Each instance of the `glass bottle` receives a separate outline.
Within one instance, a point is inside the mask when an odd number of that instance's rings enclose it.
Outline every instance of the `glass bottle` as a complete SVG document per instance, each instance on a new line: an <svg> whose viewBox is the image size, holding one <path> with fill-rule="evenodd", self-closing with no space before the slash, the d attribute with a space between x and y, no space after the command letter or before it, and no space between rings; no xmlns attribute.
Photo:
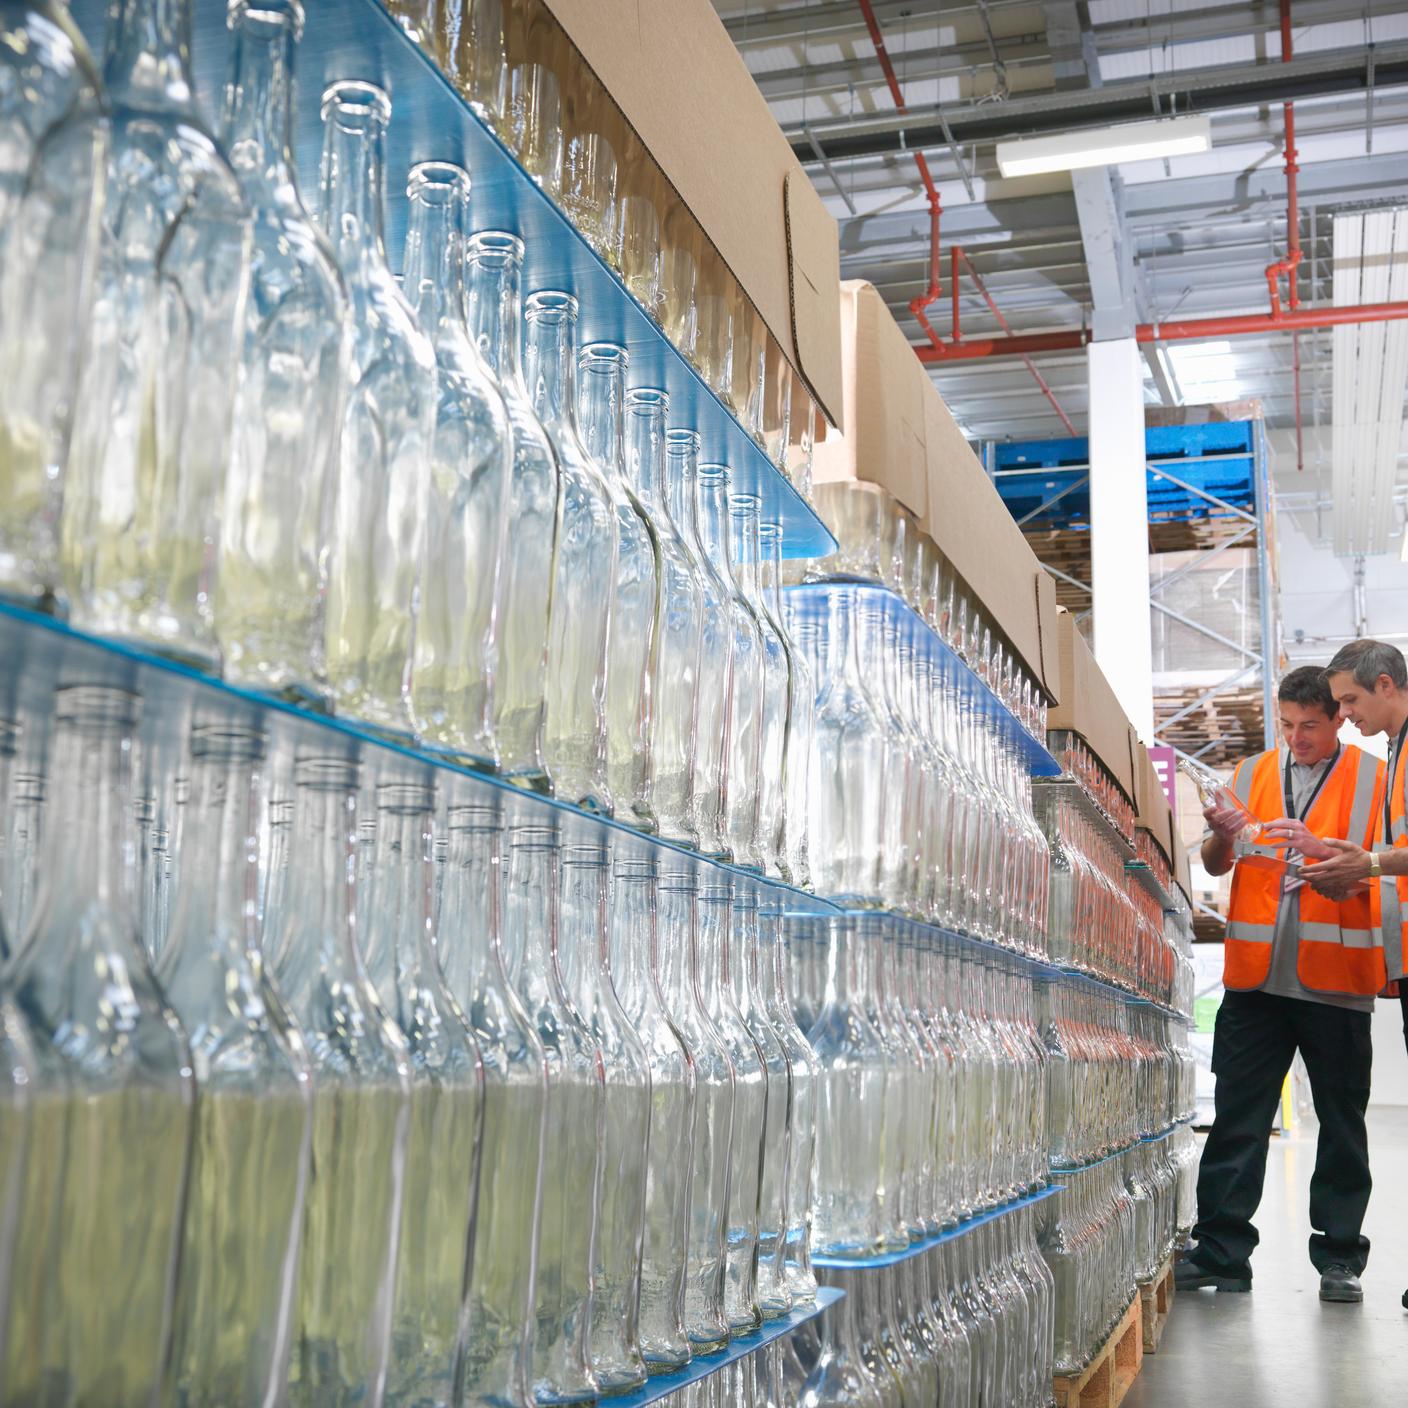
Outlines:
<svg viewBox="0 0 1408 1408"><path fill-rule="evenodd" d="M596 1397L597 1387L591 1364L592 1291L605 1089L600 1050L567 992L559 948L558 839L555 827L525 826L511 827L505 903L505 946L514 987L543 1048L549 1073L541 1165L540 1229L535 1288L535 1323L530 1371L531 1393L539 1403L583 1402Z"/></svg>
<svg viewBox="0 0 1408 1408"><path fill-rule="evenodd" d="M418 734L424 742L480 767L496 767L498 750L494 730L499 594L513 459L507 410L469 334L466 318L465 253L470 182L464 169L447 162L422 162L411 169L407 191L409 216L402 285L420 324L434 344L438 372L436 404L410 700Z"/></svg>
<svg viewBox="0 0 1408 1408"><path fill-rule="evenodd" d="M747 1333L759 1327L762 1318L758 1300L758 1256L759 1210L769 1087L764 1059L739 1009L736 996L738 955L735 951L732 928L732 886L706 883L698 889L698 961L703 1000L728 1052L735 1077L726 1246L725 1313L732 1333Z"/></svg>
<svg viewBox="0 0 1408 1408"><path fill-rule="evenodd" d="M762 902L759 908L758 985L764 1009L787 1056L789 1127L787 1166L786 1220L782 1267L794 1306L815 1300L816 1284L810 1252L815 1155L816 1109L816 1055L799 1027L789 997L790 954L782 933L783 913L775 902Z"/></svg>
<svg viewBox="0 0 1408 1408"><path fill-rule="evenodd" d="M608 915L608 850L597 844L572 844L562 848L561 949L569 995L599 1047L605 1077L590 1338L593 1371L602 1394L625 1393L645 1382L647 1369L640 1346L639 1323L647 1169L650 1161L652 1085L650 1063L644 1044L621 1006L612 977Z"/></svg>
<svg viewBox="0 0 1408 1408"><path fill-rule="evenodd" d="M30 603L55 593L58 586L58 538L63 486L83 343L88 324L105 183L109 134L102 88L91 53L61 0L33 0L8 6L0 25L0 123L5 133L0 195L0 592Z"/></svg>
<svg viewBox="0 0 1408 1408"><path fill-rule="evenodd" d="M340 438L340 457L329 550L326 657L331 694L337 711L393 734L409 734L408 682L414 648L417 590L424 537L427 484L436 411L436 355L388 266L384 241L385 132L391 116L391 102L383 89L362 81L340 81L324 91L321 217L349 291L353 333L349 391Z"/></svg>
<svg viewBox="0 0 1408 1408"><path fill-rule="evenodd" d="M600 471L584 447L578 431L574 385L574 340L578 309L576 299L566 293L542 292L531 295L526 304L525 369L534 405L556 453L559 471L558 527L548 628L547 698L544 753L555 795L590 810L611 814L615 803L607 777L610 637L614 596L607 586L616 579L618 529L614 503Z"/></svg>
<svg viewBox="0 0 1408 1408"><path fill-rule="evenodd" d="M507 73L502 0L475 0L469 5L454 3L442 7L440 22L447 75L481 121L492 130L502 131Z"/></svg>
<svg viewBox="0 0 1408 1408"><path fill-rule="evenodd" d="M766 1009L760 961L759 900L755 891L742 889L735 897L729 942L735 1002L762 1059L767 1097L761 1141L762 1155L759 1191L757 1275L757 1304L764 1320L788 1314L793 1304L785 1266L785 1241L788 1222L788 1165L791 1154L791 1073L788 1055Z"/></svg>
<svg viewBox="0 0 1408 1408"><path fill-rule="evenodd" d="M697 697L693 783L693 815L698 847L705 856L731 861L733 854L725 829L729 776L729 738L733 659L733 631L728 587L709 555L702 532L698 479L699 435L691 429L669 429L666 434L668 481L672 516L693 553L702 608L700 663Z"/></svg>
<svg viewBox="0 0 1408 1408"><path fill-rule="evenodd" d="M503 555L493 727L501 776L533 792L552 790L543 755L543 743L548 627L558 515L558 471L555 454L524 385L520 364L520 276L524 244L512 234L490 231L473 234L468 241L468 310L472 338L503 398L508 420L512 454L505 534L506 549Z"/></svg>
<svg viewBox="0 0 1408 1408"><path fill-rule="evenodd" d="M640 1347L650 1372L669 1372L689 1362L691 1350L683 1319L688 1246L697 1060L683 1032L670 1015L662 987L669 961L662 949L680 942L680 934L662 933L657 921L656 868L653 859L617 859L610 901L610 965L622 1009L644 1046L650 1073L650 1141L655 1154L647 1161L639 1304Z"/></svg>
<svg viewBox="0 0 1408 1408"><path fill-rule="evenodd" d="M723 465L700 465L698 479L703 543L725 590L732 633L731 669L728 711L728 781L724 811L724 834L735 865L761 871L762 855L759 840L760 766L764 708L764 664L761 632L740 591L734 571L728 505L729 473Z"/></svg>
<svg viewBox="0 0 1408 1408"><path fill-rule="evenodd" d="M273 960L275 974L302 1029L313 1061L313 1155L305 1212L289 1386L289 1401L300 1408L381 1401L387 1379L395 1271L410 1122L411 1066L407 1041L378 998L358 947L356 856L358 765L342 757L301 757L294 765L295 803L287 900Z"/></svg>
<svg viewBox="0 0 1408 1408"><path fill-rule="evenodd" d="M626 479L624 433L625 371L629 357L623 346L593 342L579 352L579 420L583 444L595 462L609 491L617 523L617 554L607 676L607 780L620 818L651 834L658 829L650 788L653 703L650 689L657 650L659 594L662 567L658 533L643 504Z"/></svg>
<svg viewBox="0 0 1408 1408"><path fill-rule="evenodd" d="M122 0L113 7L103 77L111 106L112 137L99 253L65 489L62 555L75 624L104 635L134 640L203 667L217 662L211 607L219 506L225 476L249 267L250 225L238 182L198 108L189 61L190 0Z"/></svg>
<svg viewBox="0 0 1408 1408"><path fill-rule="evenodd" d="M48 787L44 773L19 769L11 774L9 789L9 805L0 846L3 856L0 866L0 966L8 959L13 947L27 931L37 894L43 839L43 824ZM0 782L3 778L5 760L0 759Z"/></svg>
<svg viewBox="0 0 1408 1408"><path fill-rule="evenodd" d="M821 1352L804 1385L799 1402L802 1408L883 1408L884 1402L863 1363L857 1331L857 1294L865 1277L873 1275L871 1271L849 1271L829 1270L824 1277L825 1283L842 1289L845 1293L842 1299L829 1306L823 1314Z"/></svg>
<svg viewBox="0 0 1408 1408"><path fill-rule="evenodd" d="M782 598L782 530L777 523L759 523L761 597L764 609L785 650L787 670L786 739L783 791L782 855L788 880L801 888L811 888L808 839L809 775L814 732L815 684L810 664L790 633Z"/></svg>
<svg viewBox="0 0 1408 1408"><path fill-rule="evenodd" d="M190 816L184 828L182 871L168 941L156 966L157 977L189 1035L197 1092L190 1184L174 1313L173 1348L167 1367L167 1393L178 1402L260 1402L281 1393L287 1369L288 1328L296 1288L298 1246L310 1154L311 1066L305 1043L265 968L255 909L257 767L264 753L261 734L232 724L203 724L193 732Z"/></svg>
<svg viewBox="0 0 1408 1408"><path fill-rule="evenodd" d="M392 1313L391 1352L385 1403L445 1408L454 1401L454 1377L464 1289L473 1248L485 1077L477 1046L442 972L438 936L431 920L435 789L422 782L389 782L377 786L377 827L373 853L376 882L371 912L364 927L367 971L384 1005L408 1042L411 1076L410 1120Z"/></svg>
<svg viewBox="0 0 1408 1408"><path fill-rule="evenodd" d="M55 794L36 913L6 975L7 986L32 1036L36 1091L21 1217L10 1272L10 1319L3 1377L7 1402L101 1402L122 1407L153 1402L169 1342L173 1281L178 1263L195 1090L188 1042L151 972L138 930L131 763L139 700L112 687L75 685L56 692L50 774Z"/></svg>
<svg viewBox="0 0 1408 1408"><path fill-rule="evenodd" d="M759 499L754 495L732 494L729 501L736 556L735 575L744 601L757 625L762 648L762 703L759 747L758 848L763 869L769 875L791 880L785 845L786 758L788 743L789 666L786 648L763 602L760 573L760 546Z"/></svg>
<svg viewBox="0 0 1408 1408"><path fill-rule="evenodd" d="M670 1016L683 1035L694 1059L695 1091L691 1145L693 1153L684 1313L685 1330L695 1353L708 1354L728 1344L731 1330L725 1310L725 1268L730 1207L735 1078L730 1052L704 998L703 960L707 951L699 935L696 880L690 871L674 870L661 873L658 889L658 932L664 936L661 946L662 990Z"/></svg>
<svg viewBox="0 0 1408 1408"><path fill-rule="evenodd" d="M16 1244L33 1129L33 1110L38 1097L36 1056L29 1029L8 992L0 996L0 1104L0 1264L6 1271L0 1278L0 1375L8 1364L6 1340L10 1324L10 1297ZM50 1125L56 1124L50 1112Z"/></svg>
<svg viewBox="0 0 1408 1408"><path fill-rule="evenodd" d="M656 610L656 639L647 686L651 702L648 791L659 833L667 839L693 847L699 843L694 807L696 739L705 601L698 560L671 508L667 448L668 395L656 389L632 389L626 393L626 453L628 476L656 530L660 556Z"/></svg>
<svg viewBox="0 0 1408 1408"><path fill-rule="evenodd" d="M509 977L521 959L510 946L524 937L521 927L505 928L501 913L500 820L496 806L451 806L448 815L450 848L440 931L442 969L477 1042L484 1070L484 1110L475 1237L464 1304L464 1326L457 1377L459 1403L494 1408L534 1408L528 1376L536 1331L535 1286L549 1072L544 1050Z"/></svg>
<svg viewBox="0 0 1408 1408"><path fill-rule="evenodd" d="M300 0L243 0L228 11L234 42L224 98L222 138L253 218L250 285L241 334L236 411L221 513L214 615L227 680L253 687L319 698L326 688L323 629L326 536L346 394L350 336L346 289L325 235L313 224L299 192L292 145L294 56L305 18Z"/></svg>

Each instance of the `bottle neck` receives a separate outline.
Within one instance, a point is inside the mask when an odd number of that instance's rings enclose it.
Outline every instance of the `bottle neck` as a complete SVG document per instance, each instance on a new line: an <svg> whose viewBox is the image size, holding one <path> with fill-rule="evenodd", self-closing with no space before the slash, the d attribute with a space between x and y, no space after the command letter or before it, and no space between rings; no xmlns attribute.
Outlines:
<svg viewBox="0 0 1408 1408"><path fill-rule="evenodd" d="M730 952L729 933L732 908L730 896L700 895L697 905L697 938L700 980L712 1008L726 999L732 984L729 956Z"/></svg>
<svg viewBox="0 0 1408 1408"><path fill-rule="evenodd" d="M496 826L452 826L450 832L444 898L437 935L441 967L451 992L465 1012L470 1013L475 993L505 984L501 942L499 833Z"/></svg>
<svg viewBox="0 0 1408 1408"><path fill-rule="evenodd" d="M471 335L482 357L503 386L515 385L520 379L520 298L519 293L520 267L518 259L511 255L471 253L468 270L468 310Z"/></svg>
<svg viewBox="0 0 1408 1408"><path fill-rule="evenodd" d="M763 989L759 981L758 964L758 911L755 903L734 906L732 927L729 938L732 983L739 1005L746 1012L762 999Z"/></svg>
<svg viewBox="0 0 1408 1408"><path fill-rule="evenodd" d="M344 269L365 261L385 264L383 221L384 197L384 126L376 115L360 111L355 117L345 117L334 108L328 115L325 127L321 189L321 206L324 228Z"/></svg>
<svg viewBox="0 0 1408 1408"><path fill-rule="evenodd" d="M665 434L666 408L664 401L630 401L627 406L626 453L627 478L658 522L668 525L678 535L683 529L676 515L669 487Z"/></svg>
<svg viewBox="0 0 1408 1408"><path fill-rule="evenodd" d="M102 77L111 103L185 110L194 115L195 99L190 67L190 0L115 0L110 9L109 36Z"/></svg>
<svg viewBox="0 0 1408 1408"><path fill-rule="evenodd" d="M560 978L558 960L557 856L555 847L547 844L510 846L504 902L503 946L505 966L516 987L523 993L542 991L555 975Z"/></svg>
<svg viewBox="0 0 1408 1408"><path fill-rule="evenodd" d="M418 805L384 806L378 809L373 855L376 881L372 912L363 928L362 949L367 970L387 1006L394 1009L396 995L424 985L435 973L432 945L433 857L431 811Z"/></svg>
<svg viewBox="0 0 1408 1408"><path fill-rule="evenodd" d="M562 433L577 435L573 346L574 320L555 313L529 317L524 342L524 371L530 397L535 410L545 426Z"/></svg>
<svg viewBox="0 0 1408 1408"><path fill-rule="evenodd" d="M641 1004L636 999L661 977L661 969L658 948L658 928L654 916L654 878L648 874L624 873L618 870L612 888L610 903L608 963L617 991L633 1017L638 1013Z"/></svg>
<svg viewBox="0 0 1408 1408"><path fill-rule="evenodd" d="M718 575L729 589L733 588L732 565L730 559L726 480L719 477L700 475L698 481L698 520L702 545Z"/></svg>
<svg viewBox="0 0 1408 1408"><path fill-rule="evenodd" d="M421 325L438 345L445 332L463 338L466 305L465 271L465 202L444 186L417 190L409 199L409 214L402 282L403 290Z"/></svg>
<svg viewBox="0 0 1408 1408"><path fill-rule="evenodd" d="M591 1013L600 998L602 985L610 981L606 871L604 862L567 858L561 864L561 894L559 928L559 953L569 992L584 1013Z"/></svg>
<svg viewBox="0 0 1408 1408"><path fill-rule="evenodd" d="M696 454L692 439L667 440L664 469L665 487L670 513L676 524L692 543L700 543L700 517L698 511L697 468Z"/></svg>
<svg viewBox="0 0 1408 1408"><path fill-rule="evenodd" d="M239 936L248 955L259 956L256 778L253 761L248 755L198 758L193 762L190 795L186 804L180 852L182 879L169 942L159 965L165 974L186 961L206 962L211 953L222 949L232 935Z"/></svg>
<svg viewBox="0 0 1408 1408"><path fill-rule="evenodd" d="M756 509L752 509L731 515L734 529L733 539L738 550L735 572L742 594L757 613L762 614L762 602L759 569L760 546L758 533L759 525Z"/></svg>
<svg viewBox="0 0 1408 1408"><path fill-rule="evenodd" d="M621 483L624 479L624 365L620 359L599 360L587 357L579 367L578 428L584 447L613 482Z"/></svg>
<svg viewBox="0 0 1408 1408"><path fill-rule="evenodd" d="M695 892L686 886L668 883L657 886L657 914L655 928L656 960L662 989L674 1015L680 1016L698 1001L700 975Z"/></svg>
<svg viewBox="0 0 1408 1408"><path fill-rule="evenodd" d="M222 136L228 157L243 183L256 185L271 195L282 194L297 200L291 136L293 71L295 35L290 15L261 17L258 11L244 13L235 31L229 79L226 86Z"/></svg>

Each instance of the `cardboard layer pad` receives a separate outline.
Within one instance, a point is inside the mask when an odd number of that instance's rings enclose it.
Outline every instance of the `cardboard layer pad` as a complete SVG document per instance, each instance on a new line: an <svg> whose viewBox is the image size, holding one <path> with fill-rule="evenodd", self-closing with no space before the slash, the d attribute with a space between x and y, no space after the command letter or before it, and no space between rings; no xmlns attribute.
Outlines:
<svg viewBox="0 0 1408 1408"><path fill-rule="evenodd" d="M714 8L702 0L542 0L720 254L833 424L840 424L843 402L839 326L839 238L837 228L806 176Z"/></svg>
<svg viewBox="0 0 1408 1408"><path fill-rule="evenodd" d="M1034 678L1053 700L1058 696L1055 581L1042 568L876 288L854 280L841 285L841 325L845 431L817 445L814 473L817 482L857 479L879 484L915 515Z"/></svg>
<svg viewBox="0 0 1408 1408"><path fill-rule="evenodd" d="M1049 730L1068 730L1080 735L1137 810L1138 794L1135 781L1135 747L1139 749L1147 766L1147 753L1139 742L1109 683L1074 624L1074 618L1063 609L1058 609L1057 634L1059 665L1058 703L1048 712Z"/></svg>

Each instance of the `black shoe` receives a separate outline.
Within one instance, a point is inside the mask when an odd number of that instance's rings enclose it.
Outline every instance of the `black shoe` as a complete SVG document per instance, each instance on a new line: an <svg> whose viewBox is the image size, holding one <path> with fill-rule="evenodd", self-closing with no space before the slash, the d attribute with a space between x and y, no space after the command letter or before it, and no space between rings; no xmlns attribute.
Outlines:
<svg viewBox="0 0 1408 1408"><path fill-rule="evenodd" d="M1321 1275L1319 1296L1322 1302L1347 1303L1357 1304L1363 1301L1363 1291L1359 1277L1347 1265L1335 1263L1325 1268Z"/></svg>
<svg viewBox="0 0 1408 1408"><path fill-rule="evenodd" d="M1190 1291L1211 1286L1220 1292L1245 1293L1251 1290L1251 1274L1240 1275L1211 1270L1190 1255L1173 1266L1176 1291Z"/></svg>

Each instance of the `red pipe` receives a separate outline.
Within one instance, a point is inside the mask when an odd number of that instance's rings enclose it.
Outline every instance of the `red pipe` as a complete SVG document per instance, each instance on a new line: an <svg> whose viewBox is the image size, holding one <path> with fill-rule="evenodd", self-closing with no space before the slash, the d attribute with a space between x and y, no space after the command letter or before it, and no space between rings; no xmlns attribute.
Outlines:
<svg viewBox="0 0 1408 1408"><path fill-rule="evenodd" d="M1285 259L1271 263L1266 270L1273 317L1281 313L1279 282L1282 273L1288 277L1288 304L1291 311L1299 309L1297 269L1302 257L1299 230L1297 166L1293 102L1284 103L1284 163L1287 192L1287 254ZM1299 344L1298 337L1293 336L1293 383L1295 436L1298 471L1303 471L1303 424L1301 400ZM1289 63L1293 57L1290 8L1291 0L1279 0L1282 63Z"/></svg>
<svg viewBox="0 0 1408 1408"><path fill-rule="evenodd" d="M1279 315L1261 314L1224 316L1136 326L1136 342L1192 341L1279 332L1290 332L1341 325L1394 320L1408 318L1408 302L1282 310ZM1092 340L1088 328L944 343L941 347L917 346L916 352L922 362L935 363L1010 355L1021 355L1080 350Z"/></svg>

